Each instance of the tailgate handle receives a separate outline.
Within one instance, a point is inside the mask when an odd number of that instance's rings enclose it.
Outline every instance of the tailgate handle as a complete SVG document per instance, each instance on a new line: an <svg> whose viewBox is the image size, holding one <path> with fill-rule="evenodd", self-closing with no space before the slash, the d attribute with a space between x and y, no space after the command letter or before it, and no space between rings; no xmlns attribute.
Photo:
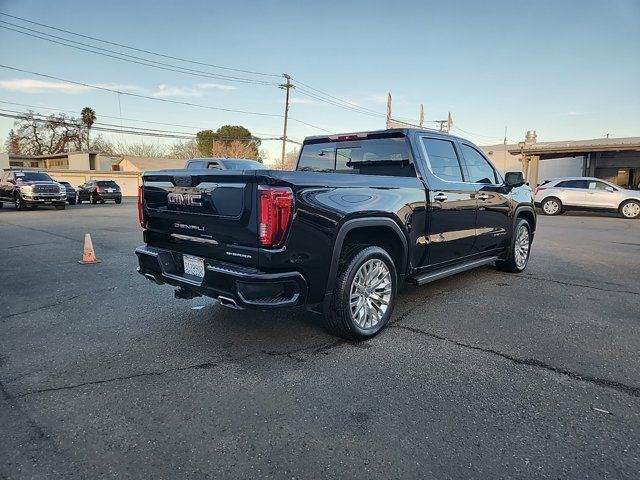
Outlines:
<svg viewBox="0 0 640 480"><path fill-rule="evenodd" d="M181 187L190 187L192 184L192 177L189 175L181 175L179 176L175 176L173 177L175 185Z"/></svg>

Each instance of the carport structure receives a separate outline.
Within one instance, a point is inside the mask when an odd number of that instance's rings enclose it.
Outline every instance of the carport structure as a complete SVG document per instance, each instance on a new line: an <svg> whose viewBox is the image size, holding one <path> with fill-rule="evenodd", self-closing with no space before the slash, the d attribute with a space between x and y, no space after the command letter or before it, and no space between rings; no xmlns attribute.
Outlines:
<svg viewBox="0 0 640 480"><path fill-rule="evenodd" d="M538 178L539 162L565 159L569 157L582 157L582 175L600 178L616 184L624 188L639 188L640 178L640 137L627 137L623 138L607 138L588 140L549 142L524 141L518 144L518 148L510 149L509 154L522 156L522 169L526 179L530 186L536 186L541 179Z"/></svg>

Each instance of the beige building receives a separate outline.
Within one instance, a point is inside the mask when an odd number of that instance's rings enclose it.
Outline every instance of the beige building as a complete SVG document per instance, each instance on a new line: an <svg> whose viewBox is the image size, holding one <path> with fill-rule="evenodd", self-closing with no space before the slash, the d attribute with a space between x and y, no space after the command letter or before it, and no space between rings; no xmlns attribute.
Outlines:
<svg viewBox="0 0 640 480"><path fill-rule="evenodd" d="M179 169L183 169L185 166L186 160L182 159L168 158L150 158L144 157L124 156L119 160L114 169L116 170L128 172L143 172L147 170Z"/></svg>
<svg viewBox="0 0 640 480"><path fill-rule="evenodd" d="M124 196L136 196L142 172L146 170L177 169L184 168L185 160L166 158L149 158L128 156L120 157L114 157L104 156L96 152L75 152L50 155L34 156L7 154L0 154L0 170L11 168L15 169L19 168L32 169L46 172L55 180L68 182L75 187L80 185L92 179L101 180L113 180L120 186Z"/></svg>

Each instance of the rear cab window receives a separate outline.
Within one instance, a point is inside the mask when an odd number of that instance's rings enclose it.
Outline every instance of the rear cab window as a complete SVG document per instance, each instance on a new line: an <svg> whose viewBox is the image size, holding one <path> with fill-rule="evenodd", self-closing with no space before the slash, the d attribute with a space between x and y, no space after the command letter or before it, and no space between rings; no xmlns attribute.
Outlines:
<svg viewBox="0 0 640 480"><path fill-rule="evenodd" d="M411 153L407 138L403 136L394 137L351 139L356 136L348 136L346 141L321 141L303 145L297 167L297 171L327 172L372 175L399 176L415 176Z"/></svg>

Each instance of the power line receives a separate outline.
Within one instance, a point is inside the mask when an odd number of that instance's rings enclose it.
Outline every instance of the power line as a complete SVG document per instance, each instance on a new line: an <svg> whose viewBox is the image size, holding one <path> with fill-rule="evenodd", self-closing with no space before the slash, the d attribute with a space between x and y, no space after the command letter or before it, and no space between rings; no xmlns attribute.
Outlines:
<svg viewBox="0 0 640 480"><path fill-rule="evenodd" d="M112 124L96 122L90 129L93 130L103 132L145 136L192 140L196 138L196 135L186 132L180 132L142 128L131 126L121 126ZM52 119L61 124L70 126L83 127L80 121L75 122L53 115L49 116L33 112L27 112L27 113L4 109L0 109L0 116L10 118L25 120L30 120L41 123L50 123ZM252 136L252 140L269 141L281 141L281 137L273 137L269 138ZM216 140L240 140L236 137L224 137L216 136ZM290 139L286 140L295 144L299 144L299 142Z"/></svg>
<svg viewBox="0 0 640 480"><path fill-rule="evenodd" d="M322 95L334 100L352 107L367 111L375 115L380 115L380 112L353 104L353 102L348 101L327 93L310 85L300 81L300 80L293 78L298 84L303 86L310 90L314 91L318 94Z"/></svg>
<svg viewBox="0 0 640 480"><path fill-rule="evenodd" d="M116 46L139 52L188 63L236 72L257 75L275 77L281 77L281 75L228 67L202 62L164 54L130 46L90 36L77 33L49 25L37 22L2 12L0 12L0 15L8 17L31 24L36 25L83 38Z"/></svg>
<svg viewBox="0 0 640 480"><path fill-rule="evenodd" d="M146 120L115 116L111 116L100 113L99 117L117 120L121 119L138 123L143 123L184 128L200 130L206 129L208 127L190 125L178 124ZM54 107L38 105L34 105L12 102L0 100L0 103L5 104L29 108L55 110L59 112L63 112L75 114L79 113L77 110L65 109ZM254 132L255 134L270 137L276 137L278 134L261 132Z"/></svg>
<svg viewBox="0 0 640 480"><path fill-rule="evenodd" d="M124 61L154 68L198 77L242 83L262 85L278 85L274 82L263 81L212 73L188 68L156 61L123 53L99 47L78 42L24 27L0 20L0 28L68 47ZM29 31L38 33L39 34L30 33L5 26L10 25ZM60 41L45 37L40 35L44 35L62 40Z"/></svg>
<svg viewBox="0 0 640 480"><path fill-rule="evenodd" d="M0 64L0 68L21 72L44 78L51 79L89 88L125 95L137 98L142 98L167 103L184 105L194 107L240 114L261 116L282 118L282 115L232 109L210 106L175 100L144 95L131 92L121 91L101 86L78 82L54 76L31 71Z"/></svg>

